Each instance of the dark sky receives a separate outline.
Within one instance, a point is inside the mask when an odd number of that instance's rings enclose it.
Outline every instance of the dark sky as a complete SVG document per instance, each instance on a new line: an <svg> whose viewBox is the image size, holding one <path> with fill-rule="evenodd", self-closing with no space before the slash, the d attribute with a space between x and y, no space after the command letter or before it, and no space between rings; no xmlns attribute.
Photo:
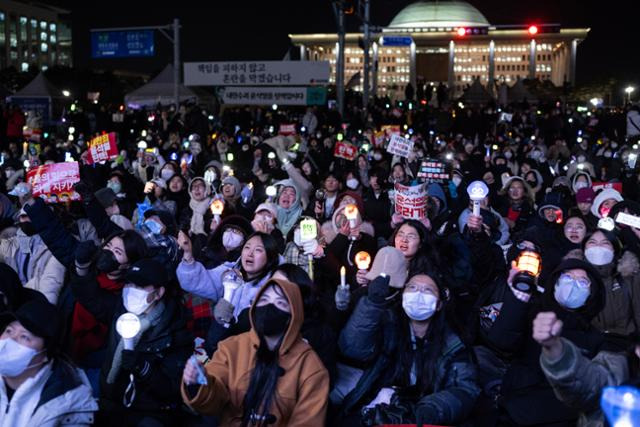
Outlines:
<svg viewBox="0 0 640 427"><path fill-rule="evenodd" d="M52 0L48 2L72 10L75 65L82 68L121 68L150 73L156 72L173 59L171 45L162 35L156 34L156 57L121 60L90 60L89 28L168 24L176 16L182 23L182 61L215 60L281 60L289 46L288 33L332 32L336 30L330 0L284 0L250 1L242 0L178 1L171 5L158 5L158 1L102 1L77 3L63 0ZM640 83L640 56L634 49L636 44L637 12L629 8L629 3L618 0L598 2L571 0L506 1L502 0L470 0L487 18L491 24L559 23L564 26L583 26L592 28L589 37L579 46L578 54L577 79L581 82L613 76L623 81ZM385 26L410 0L371 0L372 23ZM348 23L352 30L357 30L359 24L356 17L350 17Z"/></svg>

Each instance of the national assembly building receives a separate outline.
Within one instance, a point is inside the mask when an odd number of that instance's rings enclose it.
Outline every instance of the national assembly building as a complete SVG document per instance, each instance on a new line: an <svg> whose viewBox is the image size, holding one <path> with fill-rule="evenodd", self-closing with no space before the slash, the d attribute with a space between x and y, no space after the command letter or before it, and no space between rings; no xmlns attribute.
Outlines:
<svg viewBox="0 0 640 427"><path fill-rule="evenodd" d="M519 79L535 79L551 81L556 86L575 83L577 49L580 42L586 38L590 28L562 28L557 24L534 23L527 25L492 25L480 11L469 3L454 1L421 1L408 5L398 13L387 26L380 29L372 38L370 53L372 59L371 76L372 94L394 98L411 82L414 89L419 84L444 84L453 89L453 95L457 96L476 79L490 91L503 82L511 86ZM300 48L301 60L329 61L331 65L330 83L335 84L338 35L335 33L319 34L290 34L291 43ZM362 33L347 33L345 45L345 83L363 74ZM355 90L362 90L361 80L356 79Z"/></svg>

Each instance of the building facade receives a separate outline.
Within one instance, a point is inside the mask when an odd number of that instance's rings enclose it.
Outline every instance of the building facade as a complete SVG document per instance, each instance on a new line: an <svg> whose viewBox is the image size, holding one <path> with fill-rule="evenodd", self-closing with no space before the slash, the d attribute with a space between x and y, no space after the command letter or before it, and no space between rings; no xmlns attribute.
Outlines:
<svg viewBox="0 0 640 427"><path fill-rule="evenodd" d="M19 71L27 71L31 65L43 71L54 65L72 66L72 46L71 29L68 11L46 5L33 2L26 3L6 0L0 0L0 68L14 67Z"/></svg>
<svg viewBox="0 0 640 427"><path fill-rule="evenodd" d="M404 8L394 17L390 24L375 35L369 52L372 59L371 75L372 93L393 98L403 96L406 85L410 82L415 90L418 84L447 84L455 96L461 95L464 89L477 79L491 91L501 82L512 85L519 79L532 78L551 81L556 86L575 83L577 46L589 33L589 28L562 28L558 25L525 26L521 25L492 26L480 11L468 3L461 1L419 1ZM300 48L301 59L330 61L331 66L331 82L335 84L338 34L289 34L292 43ZM345 47L345 84L351 81L353 89L362 90L361 79L356 78L363 75L363 49L358 45L362 38L362 33L347 33Z"/></svg>

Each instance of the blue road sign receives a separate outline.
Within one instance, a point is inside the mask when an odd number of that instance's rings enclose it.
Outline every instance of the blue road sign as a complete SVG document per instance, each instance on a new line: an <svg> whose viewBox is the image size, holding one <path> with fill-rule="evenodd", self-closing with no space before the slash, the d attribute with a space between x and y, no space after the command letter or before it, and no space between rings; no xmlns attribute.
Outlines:
<svg viewBox="0 0 640 427"><path fill-rule="evenodd" d="M395 36L384 36L383 39L383 46L410 46L412 42L413 41L411 37Z"/></svg>
<svg viewBox="0 0 640 427"><path fill-rule="evenodd" d="M112 58L135 57L143 57L154 56L155 52L154 43L154 30L135 30L133 31L95 31L91 33L92 58Z"/></svg>

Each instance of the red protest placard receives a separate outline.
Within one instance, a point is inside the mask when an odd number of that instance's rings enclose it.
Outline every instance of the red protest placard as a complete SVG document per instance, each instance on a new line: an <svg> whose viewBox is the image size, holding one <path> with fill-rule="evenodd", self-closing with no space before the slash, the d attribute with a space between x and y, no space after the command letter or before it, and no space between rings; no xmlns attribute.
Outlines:
<svg viewBox="0 0 640 427"><path fill-rule="evenodd" d="M88 145L88 164L92 164L112 159L118 156L118 151L116 141L116 134L112 132L108 134L104 134L92 139Z"/></svg>
<svg viewBox="0 0 640 427"><path fill-rule="evenodd" d="M426 212L427 193L425 185L407 186L397 183L395 185L395 213L400 214L403 218L412 219L421 219L425 218Z"/></svg>
<svg viewBox="0 0 640 427"><path fill-rule="evenodd" d="M352 144L345 142L337 141L334 150L334 157L342 158L350 161L354 160L357 154L357 147Z"/></svg>
<svg viewBox="0 0 640 427"><path fill-rule="evenodd" d="M30 170L27 174L27 181L32 187L32 193L34 197L41 197L48 203L57 203L61 202L81 200L80 195L74 191L73 185L80 181L79 166L77 162L66 162L64 163L46 164Z"/></svg>
<svg viewBox="0 0 640 427"><path fill-rule="evenodd" d="M595 192L597 192L601 190L611 188L619 192L620 193L622 193L622 183L618 182L592 182L592 187Z"/></svg>
<svg viewBox="0 0 640 427"><path fill-rule="evenodd" d="M296 134L296 125L294 124L281 124L279 127L279 135L287 136L288 135L292 135Z"/></svg>

